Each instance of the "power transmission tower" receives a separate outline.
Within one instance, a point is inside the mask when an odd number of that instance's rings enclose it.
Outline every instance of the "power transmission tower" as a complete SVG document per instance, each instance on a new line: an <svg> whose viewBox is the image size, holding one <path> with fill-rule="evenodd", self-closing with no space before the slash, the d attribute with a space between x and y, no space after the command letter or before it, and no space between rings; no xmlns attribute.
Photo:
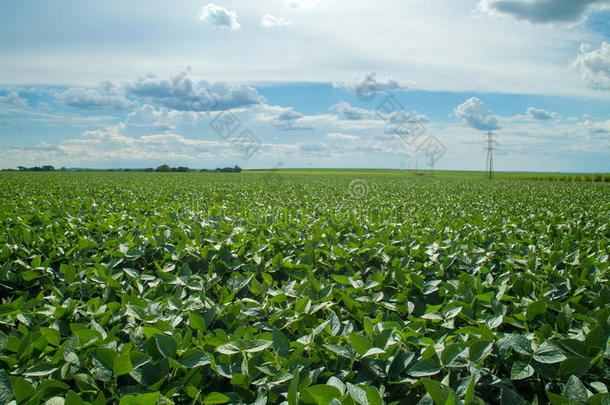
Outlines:
<svg viewBox="0 0 610 405"><path fill-rule="evenodd" d="M493 174L493 135L492 131L488 131L487 138L487 148L486 169L487 177L492 180Z"/></svg>

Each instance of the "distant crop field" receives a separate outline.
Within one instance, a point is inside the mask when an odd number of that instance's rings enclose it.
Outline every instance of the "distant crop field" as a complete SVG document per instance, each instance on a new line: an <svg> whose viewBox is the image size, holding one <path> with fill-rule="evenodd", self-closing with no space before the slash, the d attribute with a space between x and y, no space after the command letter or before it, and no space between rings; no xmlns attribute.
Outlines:
<svg viewBox="0 0 610 405"><path fill-rule="evenodd" d="M545 181L506 179L487 181L475 176L419 176L366 172L310 174L304 169L295 173L280 171L233 173L0 173L0 403L37 404L152 404L156 403L255 404L536 404L609 403L610 369L610 286L609 281L610 185L603 182Z"/></svg>

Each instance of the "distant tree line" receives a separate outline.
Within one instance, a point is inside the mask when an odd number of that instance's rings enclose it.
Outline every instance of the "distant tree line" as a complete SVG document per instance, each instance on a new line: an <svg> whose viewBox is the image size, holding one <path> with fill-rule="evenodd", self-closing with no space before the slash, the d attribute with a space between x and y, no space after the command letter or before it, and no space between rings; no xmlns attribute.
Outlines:
<svg viewBox="0 0 610 405"><path fill-rule="evenodd" d="M183 166L174 167L164 164L155 168L115 169L97 169L75 168L68 169L71 171L113 171L136 172L197 172L195 171L204 172L209 172L212 170L204 169L198 170ZM37 172L44 171L57 171L54 166L48 165L42 166L30 167L18 166L17 171L33 171ZM233 167L216 168L213 172L231 172L238 173L243 170L238 166L236 165ZM15 171L15 169L2 169L2 171ZM65 166L58 171L68 171Z"/></svg>
<svg viewBox="0 0 610 405"><path fill-rule="evenodd" d="M166 164L159 166L153 171L158 172L192 172L197 170L191 169L187 167L179 166L181 167L171 167ZM234 172L238 173L242 170L239 166L235 165L234 167L216 168L213 172ZM208 172L208 169L201 169L200 172ZM152 171L152 169L149 170Z"/></svg>
<svg viewBox="0 0 610 405"><path fill-rule="evenodd" d="M42 166L28 167L20 166L19 165L17 169L20 171L55 171L56 169L51 165L44 165ZM63 167L59 170L63 171L68 170L64 167Z"/></svg>

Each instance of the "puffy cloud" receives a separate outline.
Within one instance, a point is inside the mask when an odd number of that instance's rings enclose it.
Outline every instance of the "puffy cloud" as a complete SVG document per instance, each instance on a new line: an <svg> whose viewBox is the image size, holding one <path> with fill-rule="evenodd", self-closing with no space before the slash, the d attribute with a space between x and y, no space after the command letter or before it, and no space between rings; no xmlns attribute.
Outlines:
<svg viewBox="0 0 610 405"><path fill-rule="evenodd" d="M147 102L180 111L193 111L197 112L226 110L260 104L265 101L254 88L244 84L229 84L224 82L210 83L203 81L194 83L187 79L178 77L171 80L161 79L153 75L148 75L132 82L124 84L127 93L134 96L144 98Z"/></svg>
<svg viewBox="0 0 610 405"><path fill-rule="evenodd" d="M472 127L479 130L493 130L499 128L497 120L486 107L480 99L476 97L472 97L457 107L454 111L455 116L465 121Z"/></svg>
<svg viewBox="0 0 610 405"><path fill-rule="evenodd" d="M321 0L285 0L284 5L287 9L295 11L307 11L321 8L323 5Z"/></svg>
<svg viewBox="0 0 610 405"><path fill-rule="evenodd" d="M345 134L341 133L328 133L325 137L332 139L351 140L356 140L360 139L360 137L356 135Z"/></svg>
<svg viewBox="0 0 610 405"><path fill-rule="evenodd" d="M27 107L27 100L23 98L21 98L18 92L12 91L5 96L0 96L0 103L3 103L19 107Z"/></svg>
<svg viewBox="0 0 610 405"><path fill-rule="evenodd" d="M261 20L260 24L261 26L266 28L278 26L286 26L292 24L292 22L287 20L282 17L276 17L272 15L264 15Z"/></svg>
<svg viewBox="0 0 610 405"><path fill-rule="evenodd" d="M211 3L202 7L202 11L199 17L202 21L208 25L227 29L236 30L240 28L241 26L238 21L236 12L227 10L226 8Z"/></svg>
<svg viewBox="0 0 610 405"><path fill-rule="evenodd" d="M526 20L532 23L546 23L565 22L569 23L581 21L592 10L603 8L607 8L610 4L610 0L482 0L479 4L479 9L491 14L509 15L519 20Z"/></svg>
<svg viewBox="0 0 610 405"><path fill-rule="evenodd" d="M376 111L368 110L352 106L348 102L342 101L330 107L329 110L337 112L342 119L351 120L359 120L373 118L376 116Z"/></svg>
<svg viewBox="0 0 610 405"><path fill-rule="evenodd" d="M262 107L263 112L256 117L257 120L267 122L279 129L286 131L293 130L311 130L315 128L312 125L304 120L304 115L298 112L294 111L292 107L270 106L266 105Z"/></svg>
<svg viewBox="0 0 610 405"><path fill-rule="evenodd" d="M88 110L110 110L131 109L137 107L138 103L128 99L123 95L113 91L106 92L95 89L75 88L71 88L55 94L55 98L62 104L69 107L78 108Z"/></svg>
<svg viewBox="0 0 610 405"><path fill-rule="evenodd" d="M379 79L376 78L376 73L373 72L362 78L351 81L339 81L333 82L333 87L341 89L348 92L354 92L367 98L377 93L385 93L391 91L402 91L409 90L413 83L401 82L393 78Z"/></svg>
<svg viewBox="0 0 610 405"><path fill-rule="evenodd" d="M532 107L531 107L527 109L527 114L530 119L537 120L554 120L559 118L558 114L554 112L549 112L545 110Z"/></svg>
<svg viewBox="0 0 610 405"><path fill-rule="evenodd" d="M589 88L600 90L601 89L610 89L610 43L604 42L601 45L600 49L588 52L589 47L585 43L581 47L581 53L575 61L573 65L579 67L581 71L582 79Z"/></svg>

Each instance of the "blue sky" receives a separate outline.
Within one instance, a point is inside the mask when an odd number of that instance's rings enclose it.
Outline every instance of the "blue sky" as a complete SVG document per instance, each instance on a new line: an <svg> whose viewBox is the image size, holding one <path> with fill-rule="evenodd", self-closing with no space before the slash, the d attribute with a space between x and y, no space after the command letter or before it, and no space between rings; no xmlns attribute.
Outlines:
<svg viewBox="0 0 610 405"><path fill-rule="evenodd" d="M501 170L610 172L610 0L575 2L571 0L419 0L374 2L329 0L183 1L171 5L163 1L131 1L81 2L69 1L3 2L0 10L0 168L49 164L72 167L152 167L165 163L205 169L236 164L248 168L281 167L408 167L480 170L485 167L484 137L491 129L497 142L496 167Z"/></svg>

